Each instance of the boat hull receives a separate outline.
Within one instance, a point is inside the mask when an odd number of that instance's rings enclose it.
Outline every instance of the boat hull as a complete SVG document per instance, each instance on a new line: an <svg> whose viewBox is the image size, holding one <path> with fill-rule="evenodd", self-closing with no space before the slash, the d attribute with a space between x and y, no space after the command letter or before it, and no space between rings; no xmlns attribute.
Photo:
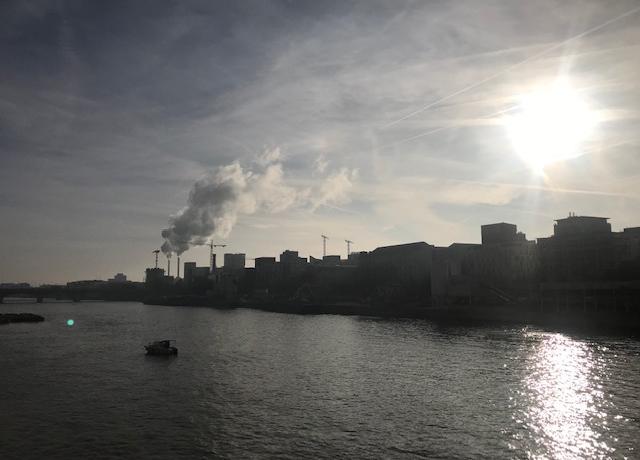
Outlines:
<svg viewBox="0 0 640 460"><path fill-rule="evenodd" d="M150 347L146 346L145 348L146 350L146 354L148 355L163 356L173 355L177 355L178 351L179 350L175 347L162 348L158 347Z"/></svg>

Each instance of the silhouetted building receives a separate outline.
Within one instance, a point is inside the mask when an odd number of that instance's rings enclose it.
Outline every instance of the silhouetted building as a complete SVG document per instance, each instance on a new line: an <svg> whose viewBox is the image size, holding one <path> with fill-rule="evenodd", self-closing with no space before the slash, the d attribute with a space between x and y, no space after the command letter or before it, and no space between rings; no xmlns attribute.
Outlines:
<svg viewBox="0 0 640 460"><path fill-rule="evenodd" d="M449 247L438 247L434 248L432 260L431 289L433 303L438 305L449 304L469 304L473 291L477 288L475 279L471 274L471 269L475 255L482 247L478 244L452 243Z"/></svg>
<svg viewBox="0 0 640 460"><path fill-rule="evenodd" d="M573 297L586 305L608 296L615 307L617 296L626 296L624 302L631 302L637 295L629 292L640 280L640 227L626 228L621 232L612 232L607 218L570 215L556 221L553 236L531 241L513 224L503 222L481 226L482 244L454 243L447 247L435 247L424 242L419 242L381 247L369 252L350 253L345 261L338 255L325 256L321 259L300 257L297 251L284 250L277 262L275 257L259 257L255 259L255 268L245 268L245 254L224 254L224 268L211 272L209 267L197 267L194 262L185 262L183 284L165 276L163 268L146 269L147 286L159 286L154 292L165 295L184 292L239 301L247 295L267 301L334 302L362 302L385 307L470 304L483 305L531 301L545 305L556 304L563 298Z"/></svg>
<svg viewBox="0 0 640 460"><path fill-rule="evenodd" d="M183 278L184 282L188 285L192 282L193 278L193 273L196 268L196 262L184 262L183 267Z"/></svg>
<svg viewBox="0 0 640 460"><path fill-rule="evenodd" d="M198 280L208 280L211 272L209 267L196 267L193 272L193 279Z"/></svg>
<svg viewBox="0 0 640 460"><path fill-rule="evenodd" d="M152 287L158 286L162 284L165 276L165 270L161 268L147 268L145 272L145 283Z"/></svg>
<svg viewBox="0 0 640 460"><path fill-rule="evenodd" d="M295 265L306 264L307 260L299 255L298 251L286 250L281 253L280 258L280 262L285 265L291 266Z"/></svg>
<svg viewBox="0 0 640 460"><path fill-rule="evenodd" d="M577 216L571 214L569 217L556 220L554 226L554 237L580 238L581 236L592 237L595 235L607 235L611 234L611 225L606 217Z"/></svg>
<svg viewBox="0 0 640 460"><path fill-rule="evenodd" d="M285 277L298 274L302 272L307 264L307 259L299 256L298 251L285 250L280 256L280 267L282 272Z"/></svg>
<svg viewBox="0 0 640 460"><path fill-rule="evenodd" d="M481 226L482 245L454 243L444 248L434 248L431 285L434 304L468 304L474 300L487 303L502 302L530 292L537 278L539 264L535 241L527 241L525 234L517 231L517 225L506 223L498 223Z"/></svg>
<svg viewBox="0 0 640 460"><path fill-rule="evenodd" d="M614 246L614 236L607 218L570 215L566 218L556 220L553 237L538 238L538 248L540 256L541 270L541 280L547 282L563 282L604 280L610 277L613 270L616 266Z"/></svg>
<svg viewBox="0 0 640 460"><path fill-rule="evenodd" d="M361 266L365 281L374 296L385 302L390 302L404 300L425 300L431 297L431 275L433 246L423 242L417 242L392 246L380 247L369 253L363 259Z"/></svg>
<svg viewBox="0 0 640 460"><path fill-rule="evenodd" d="M70 288L92 288L103 287L107 282L103 280L79 280L81 281L66 282L66 286Z"/></svg>
<svg viewBox="0 0 640 460"><path fill-rule="evenodd" d="M225 253L224 256L224 265L223 269L226 271L233 270L241 270L245 269L246 257L244 253L230 254L232 253Z"/></svg>
<svg viewBox="0 0 640 460"><path fill-rule="evenodd" d="M271 269L275 267L276 265L276 258L274 257L259 257L255 259L255 268L258 269Z"/></svg>
<svg viewBox="0 0 640 460"><path fill-rule="evenodd" d="M258 288L264 290L263 295L268 294L268 288L273 285L277 272L277 263L275 257L260 257L255 259L254 285Z"/></svg>
<svg viewBox="0 0 640 460"><path fill-rule="evenodd" d="M336 266L340 265L341 261L341 259L339 255L325 255L322 260L322 264L325 266Z"/></svg>
<svg viewBox="0 0 640 460"><path fill-rule="evenodd" d="M353 252L348 255L347 261L349 265L353 265L355 266L359 265L362 258L362 257L366 257L368 253L365 251L361 251L359 252Z"/></svg>
<svg viewBox="0 0 640 460"><path fill-rule="evenodd" d="M321 259L316 258L312 256L309 256L309 264L315 266L319 266L323 264L323 260Z"/></svg>
<svg viewBox="0 0 640 460"><path fill-rule="evenodd" d="M196 285L202 287L203 284L208 284L210 275L210 267L207 266L203 267L197 267L195 262L185 262L184 265L183 277L184 281L187 286Z"/></svg>
<svg viewBox="0 0 640 460"><path fill-rule="evenodd" d="M528 241L525 234L517 231L517 225L506 223L498 223L481 226L482 245L469 254L469 258L464 262L465 270L470 275L481 281L489 288L517 291L521 289L527 289L530 283L536 279L539 264L535 241Z"/></svg>
<svg viewBox="0 0 640 460"><path fill-rule="evenodd" d="M114 277L109 279L108 282L113 283L123 283L127 282L127 276L122 273L117 273Z"/></svg>
<svg viewBox="0 0 640 460"><path fill-rule="evenodd" d="M499 223L483 225L481 227L481 234L482 244L500 244L511 243L517 241L523 241L526 239L524 233L517 233L517 226L513 224L502 222L504 223Z"/></svg>
<svg viewBox="0 0 640 460"><path fill-rule="evenodd" d="M614 237L615 259L617 263L615 278L619 280L640 280L640 227L634 227L632 228L625 228L622 232L614 233Z"/></svg>
<svg viewBox="0 0 640 460"><path fill-rule="evenodd" d="M348 301L353 299L359 297L360 291L358 283L357 273L358 267L351 265L342 265L338 264L322 265L311 265L310 275L296 292L293 297L301 300L315 302L325 302Z"/></svg>

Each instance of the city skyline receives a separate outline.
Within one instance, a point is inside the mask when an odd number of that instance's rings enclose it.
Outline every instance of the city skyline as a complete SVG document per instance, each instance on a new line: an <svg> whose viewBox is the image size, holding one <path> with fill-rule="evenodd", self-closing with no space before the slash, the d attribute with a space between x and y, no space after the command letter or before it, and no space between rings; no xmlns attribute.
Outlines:
<svg viewBox="0 0 640 460"><path fill-rule="evenodd" d="M346 239L354 241L353 252L417 240L440 246L480 242L480 224L512 222L531 239L552 235L552 220L574 214L609 217L615 231L635 226L640 194L637 120L640 37L640 9L633 0L607 5L594 1L517 3L431 2L421 4L360 2L291 3L274 1L224 5L203 3L87 3L9 2L1 6L0 83L2 224L0 228L3 257L0 282L24 281L36 284L94 278L105 279L120 271L139 281L163 241L161 233L185 207L194 184L212 184L222 171L233 192L232 209L225 208L213 239L230 245L223 252L245 252L247 257L274 256L289 248L314 257L322 255L321 233L330 237L327 254L346 254ZM543 126L531 136L530 119L538 123L558 99L558 123L572 118L552 143L539 141L558 127ZM207 262L210 248L200 245L186 250L181 261Z"/></svg>
<svg viewBox="0 0 640 460"><path fill-rule="evenodd" d="M214 244L212 240L206 245L209 251L202 260L202 253L198 259L183 255L177 256L170 254L159 257L160 250L152 250L153 260L145 266L146 275L139 278L136 273L130 276L118 271L112 277L102 279L96 278L91 279L63 280L62 284L71 284L99 282L133 282L138 283L147 281L149 270L155 268L156 272L173 280L178 281L184 277L188 266L201 269L212 267L219 269L254 269L254 261L261 260L276 264L284 262L284 257L292 257L305 266L322 265L330 266L343 265L358 265L359 257L381 250L396 250L400 248L417 246L428 247L437 250L455 250L462 247L466 249L477 248L496 243L490 239L489 232L496 232L498 242L503 243L517 242L525 244L531 248L538 248L556 235L558 226L572 229L569 233L578 231L574 236L579 236L584 225L588 233L595 229L591 228L594 222L608 228L607 234L629 240L620 244L627 244L637 237L639 226L616 228L607 217L595 216L583 216L570 212L567 216L553 220L552 234L544 236L529 236L516 224L503 221L485 224L478 229L480 237L480 241L466 242L453 241L448 244L440 245L430 243L426 241L410 241L393 244L383 245L365 250L354 250L350 247L354 242L350 240L342 240L346 248L345 252L328 250L325 242L331 238L325 235L321 235L323 247L318 258L311 254L301 254L294 248L283 248L272 254L249 254L256 257L249 257L240 249L233 251L226 250L227 244ZM1 282L5 287L34 286L48 286L56 283L28 283L23 280L14 282ZM631 246L627 248L626 257L633 259L635 253ZM603 228L596 228L596 234Z"/></svg>

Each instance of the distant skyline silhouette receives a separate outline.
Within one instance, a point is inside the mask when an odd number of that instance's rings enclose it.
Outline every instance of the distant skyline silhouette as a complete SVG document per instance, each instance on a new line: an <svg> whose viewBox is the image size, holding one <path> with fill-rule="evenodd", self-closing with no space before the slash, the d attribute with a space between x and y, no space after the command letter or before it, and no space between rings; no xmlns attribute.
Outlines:
<svg viewBox="0 0 640 460"><path fill-rule="evenodd" d="M511 221L531 239L553 234L553 220L575 214L609 217L615 231L639 225L640 167L638 121L640 62L640 6L635 0L614 2L545 0L534 2L288 2L284 1L204 2L80 2L10 1L0 4L0 194L2 198L0 282L54 283L82 279L107 279L120 272L137 281L154 262L153 251L167 241L174 245L196 243L181 258L207 265L209 232L231 252L245 252L248 257L275 256L287 248L320 258L323 252L321 234L329 236L326 253L346 255L346 240L353 240L352 251L419 240L438 245L480 242L480 225ZM194 188L202 191L195 201L188 198Z"/></svg>

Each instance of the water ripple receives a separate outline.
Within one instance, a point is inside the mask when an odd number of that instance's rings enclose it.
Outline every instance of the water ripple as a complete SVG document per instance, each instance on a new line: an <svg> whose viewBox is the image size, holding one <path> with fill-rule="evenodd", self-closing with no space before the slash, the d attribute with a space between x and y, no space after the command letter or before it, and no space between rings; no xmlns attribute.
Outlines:
<svg viewBox="0 0 640 460"><path fill-rule="evenodd" d="M332 316L295 316L245 310L223 311L107 303L1 306L6 311L27 309L48 317L42 324L13 324L0 327L0 458L256 458L267 457L290 458L587 458L636 457L640 436L640 346L638 341L608 337L573 336L525 328L451 328L418 321ZM159 337L177 338L181 354L169 359L152 359L141 353L144 342ZM68 318L75 319L73 327L65 325Z"/></svg>

